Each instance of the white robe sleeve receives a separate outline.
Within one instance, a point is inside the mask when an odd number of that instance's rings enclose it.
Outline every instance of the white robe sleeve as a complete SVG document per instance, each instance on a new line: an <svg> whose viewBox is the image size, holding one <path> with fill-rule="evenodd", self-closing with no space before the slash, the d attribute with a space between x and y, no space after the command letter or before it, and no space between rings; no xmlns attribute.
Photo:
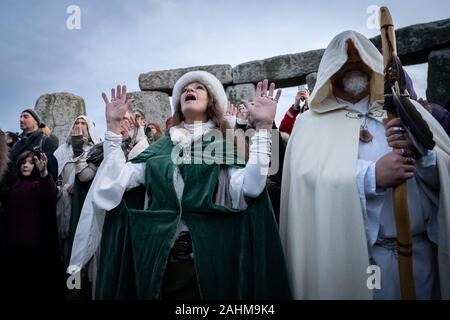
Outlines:
<svg viewBox="0 0 450 320"><path fill-rule="evenodd" d="M228 172L230 183L230 193L232 201L233 209L245 209L246 207L245 201L240 201L245 196L251 198L259 197L266 185L266 181L269 168L271 151L271 134L269 130L258 130L251 139L252 143L250 147L250 152L249 159L244 169L229 168Z"/></svg>
<svg viewBox="0 0 450 320"><path fill-rule="evenodd" d="M380 218L384 200L384 191L381 192L377 192L375 171L376 161L369 161L358 159L357 164L357 184L363 215L367 240L370 247L376 242L380 226Z"/></svg>
<svg viewBox="0 0 450 320"><path fill-rule="evenodd" d="M125 157L121 148L122 136L108 131L105 135L105 141L103 145L104 151L104 159L99 168L95 178L96 182L93 191L93 200L96 207L107 211L116 207L120 202L125 191L144 184L145 163L135 164L126 161Z"/></svg>
<svg viewBox="0 0 450 320"><path fill-rule="evenodd" d="M106 212L116 207L121 201L125 191L144 183L144 178L145 164L133 164L126 161L121 146L121 136L108 131L105 136L104 149L104 159L99 168L85 199L75 234L70 262L67 272L71 274L78 272L88 263L98 249L100 244L103 225Z"/></svg>

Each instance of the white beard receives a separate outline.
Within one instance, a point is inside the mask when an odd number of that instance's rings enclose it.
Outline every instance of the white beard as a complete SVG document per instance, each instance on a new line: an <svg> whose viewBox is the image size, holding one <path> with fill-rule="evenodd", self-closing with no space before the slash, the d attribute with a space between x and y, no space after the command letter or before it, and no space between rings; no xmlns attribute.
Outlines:
<svg viewBox="0 0 450 320"><path fill-rule="evenodd" d="M361 72L350 72L352 73L347 73L343 78L342 82L344 91L348 93L356 96L362 93L367 90L369 84L369 80L367 75L365 73Z"/></svg>

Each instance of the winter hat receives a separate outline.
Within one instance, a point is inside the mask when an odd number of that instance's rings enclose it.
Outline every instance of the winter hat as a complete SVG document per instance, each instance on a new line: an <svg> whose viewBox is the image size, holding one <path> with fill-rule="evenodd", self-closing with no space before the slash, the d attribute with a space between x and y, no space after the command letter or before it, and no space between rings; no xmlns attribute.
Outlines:
<svg viewBox="0 0 450 320"><path fill-rule="evenodd" d="M198 82L204 85L207 89L210 96L217 102L218 106L222 111L222 113L226 113L228 99L222 84L215 76L208 72L204 71L192 71L185 74L177 80L173 89L172 98L172 115L176 107L180 102L180 98L183 90L187 85L194 82Z"/></svg>
<svg viewBox="0 0 450 320"><path fill-rule="evenodd" d="M31 109L27 109L21 112L23 113L25 112L30 114L36 121L39 127L40 127L42 123L41 119L39 115L35 110Z"/></svg>

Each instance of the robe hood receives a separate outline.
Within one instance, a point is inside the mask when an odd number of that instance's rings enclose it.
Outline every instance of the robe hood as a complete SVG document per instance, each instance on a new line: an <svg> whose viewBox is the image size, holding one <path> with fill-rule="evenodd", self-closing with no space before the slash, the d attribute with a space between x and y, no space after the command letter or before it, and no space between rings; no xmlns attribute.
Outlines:
<svg viewBox="0 0 450 320"><path fill-rule="evenodd" d="M348 58L347 49L348 45L347 41L351 40L355 46L362 60L372 71L372 75L370 81L370 103L383 99L384 95L383 88L384 81L383 58L381 54L371 41L361 34L355 31L346 31L335 36L327 47L321 60L318 71L316 84L309 100L310 107L312 110L320 113L334 110L339 107L335 104L332 106L328 104L320 104L332 95L332 89L331 78L346 62Z"/></svg>
<svg viewBox="0 0 450 320"><path fill-rule="evenodd" d="M90 138L92 142L92 146L100 142L100 139L96 137L95 130L95 126L92 121L85 116L82 115L77 117L69 128L66 138L65 143L58 147L58 149L53 153L58 163L58 176L60 175L65 166L68 162L73 160L73 153L72 146L66 143L70 139L72 129L75 123L79 119L83 119L86 121Z"/></svg>

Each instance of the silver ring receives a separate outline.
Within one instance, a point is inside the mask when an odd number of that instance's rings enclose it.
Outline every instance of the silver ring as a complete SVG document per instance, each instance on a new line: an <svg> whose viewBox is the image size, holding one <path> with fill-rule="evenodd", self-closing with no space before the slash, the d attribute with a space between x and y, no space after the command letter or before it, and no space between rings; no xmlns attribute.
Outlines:
<svg viewBox="0 0 450 320"><path fill-rule="evenodd" d="M405 157L407 156L407 151L403 148L399 149L401 150L401 155Z"/></svg>
<svg viewBox="0 0 450 320"><path fill-rule="evenodd" d="M402 127L393 127L393 133L398 134L403 134L407 131Z"/></svg>

